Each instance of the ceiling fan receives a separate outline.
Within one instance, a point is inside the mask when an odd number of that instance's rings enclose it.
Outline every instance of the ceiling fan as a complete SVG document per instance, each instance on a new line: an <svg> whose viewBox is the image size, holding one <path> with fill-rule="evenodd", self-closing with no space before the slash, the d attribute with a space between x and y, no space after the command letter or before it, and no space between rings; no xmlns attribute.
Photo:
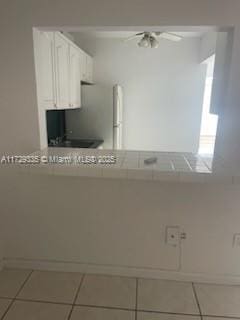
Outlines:
<svg viewBox="0 0 240 320"><path fill-rule="evenodd" d="M162 32L148 32L144 31L146 32L141 32L129 37L130 38L125 39L125 41L129 41L134 39L138 37L141 37L140 42L139 40L138 45L139 47L148 48L158 48L159 44L158 38L161 38L177 42L182 40L182 37L178 35L172 33Z"/></svg>

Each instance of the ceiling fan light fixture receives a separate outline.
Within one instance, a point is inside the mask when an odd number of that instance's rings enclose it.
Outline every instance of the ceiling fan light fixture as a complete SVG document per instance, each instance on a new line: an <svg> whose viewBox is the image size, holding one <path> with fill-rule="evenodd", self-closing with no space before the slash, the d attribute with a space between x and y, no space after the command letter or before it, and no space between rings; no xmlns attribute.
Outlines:
<svg viewBox="0 0 240 320"><path fill-rule="evenodd" d="M138 46L144 48L152 48L154 49L159 47L159 37L160 39L162 38L170 41L174 41L176 42L181 41L183 37L180 35L167 32L161 32L157 31L149 32L144 31L142 32L136 33L135 35L131 36L124 40L125 41L127 41L132 40L136 38L141 37L139 43L138 41Z"/></svg>
<svg viewBox="0 0 240 320"><path fill-rule="evenodd" d="M150 42L151 48L154 48L155 49L159 47L159 43L155 37L151 36L149 40Z"/></svg>
<svg viewBox="0 0 240 320"><path fill-rule="evenodd" d="M138 46L141 47L146 48L150 46L151 44L150 45L150 40L148 35L144 35L142 39L138 42Z"/></svg>

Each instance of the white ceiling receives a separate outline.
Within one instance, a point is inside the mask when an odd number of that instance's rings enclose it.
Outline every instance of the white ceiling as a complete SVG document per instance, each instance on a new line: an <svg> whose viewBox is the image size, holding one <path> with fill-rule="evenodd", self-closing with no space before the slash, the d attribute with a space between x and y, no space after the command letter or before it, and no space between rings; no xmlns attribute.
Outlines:
<svg viewBox="0 0 240 320"><path fill-rule="evenodd" d="M204 27L152 27L143 27L142 29L136 28L135 31L131 31L127 30L123 31L117 30L112 31L108 30L100 30L96 31L92 30L87 30L80 32L83 36L87 36L97 38L127 38L136 34L137 33L144 31L155 31L168 32L176 34L185 38L198 38L202 37L205 33L216 30L215 29L214 27Z"/></svg>

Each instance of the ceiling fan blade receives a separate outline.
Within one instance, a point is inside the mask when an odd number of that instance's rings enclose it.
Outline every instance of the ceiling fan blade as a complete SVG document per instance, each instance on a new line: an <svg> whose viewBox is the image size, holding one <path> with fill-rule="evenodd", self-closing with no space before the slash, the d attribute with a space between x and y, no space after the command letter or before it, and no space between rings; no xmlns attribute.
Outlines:
<svg viewBox="0 0 240 320"><path fill-rule="evenodd" d="M158 36L161 38L168 40L177 42L182 40L182 37L178 35L172 33L162 32L164 33L160 33Z"/></svg>
<svg viewBox="0 0 240 320"><path fill-rule="evenodd" d="M140 32L142 33L138 33L125 39L124 41L126 42L134 39L137 37L144 35L144 32Z"/></svg>

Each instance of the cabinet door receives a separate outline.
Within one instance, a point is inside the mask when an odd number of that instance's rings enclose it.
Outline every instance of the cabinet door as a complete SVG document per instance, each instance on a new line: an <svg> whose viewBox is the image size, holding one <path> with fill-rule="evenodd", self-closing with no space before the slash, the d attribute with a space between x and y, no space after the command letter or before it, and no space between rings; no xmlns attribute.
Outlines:
<svg viewBox="0 0 240 320"><path fill-rule="evenodd" d="M86 82L87 80L87 56L85 52L81 50L80 51L80 73L81 81L82 81Z"/></svg>
<svg viewBox="0 0 240 320"><path fill-rule="evenodd" d="M80 73L80 57L79 50L76 48L70 45L69 48L69 62L70 82L69 80L70 88L70 107L73 108L79 108L81 105L81 94Z"/></svg>
<svg viewBox="0 0 240 320"><path fill-rule="evenodd" d="M87 82L92 83L93 83L93 60L91 56L87 55Z"/></svg>
<svg viewBox="0 0 240 320"><path fill-rule="evenodd" d="M36 62L38 72L37 77L39 77L38 81L40 98L41 107L45 109L56 109L56 84L55 80L54 57L54 33L50 32L45 32L39 31L38 33L37 56L38 58Z"/></svg>
<svg viewBox="0 0 240 320"><path fill-rule="evenodd" d="M70 103L69 100L69 45L68 43L60 33L55 33L55 60L56 72L57 104L57 108L64 109L64 108L68 108Z"/></svg>

